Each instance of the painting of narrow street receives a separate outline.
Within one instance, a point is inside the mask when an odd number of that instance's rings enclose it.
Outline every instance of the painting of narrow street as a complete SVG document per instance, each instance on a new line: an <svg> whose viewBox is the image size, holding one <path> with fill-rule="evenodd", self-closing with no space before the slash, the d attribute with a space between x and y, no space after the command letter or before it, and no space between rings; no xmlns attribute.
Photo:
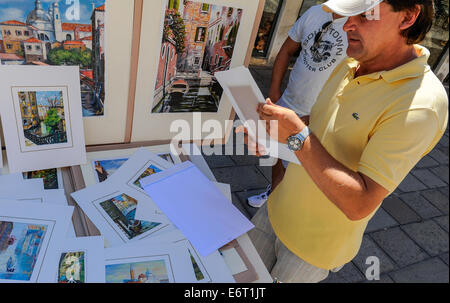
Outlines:
<svg viewBox="0 0 450 303"><path fill-rule="evenodd" d="M105 0L84 0L70 1L48 0L2 0L0 4L0 65L63 66L79 66L83 116L102 116L104 112L105 88L105 47L104 43L105 29Z"/></svg>
<svg viewBox="0 0 450 303"><path fill-rule="evenodd" d="M165 13L163 36L157 77L153 99L152 113L214 112L218 111L223 90L214 76L215 72L227 70L230 68L240 24L243 11L242 9L204 3L193 1L169 0Z"/></svg>
<svg viewBox="0 0 450 303"><path fill-rule="evenodd" d="M26 92L18 92L25 142L25 146L29 147L36 146L67 143L67 136L64 106L63 95L62 91L28 91Z"/></svg>

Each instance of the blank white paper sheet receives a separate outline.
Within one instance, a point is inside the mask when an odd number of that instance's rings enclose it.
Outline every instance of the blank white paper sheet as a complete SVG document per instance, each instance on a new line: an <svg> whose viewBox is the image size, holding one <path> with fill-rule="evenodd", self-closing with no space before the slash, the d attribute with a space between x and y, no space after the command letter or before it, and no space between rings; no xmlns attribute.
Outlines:
<svg viewBox="0 0 450 303"><path fill-rule="evenodd" d="M194 246L201 255L206 256L255 227L220 191L195 165L188 161L153 175L142 179L141 184L144 189L163 212Z"/></svg>

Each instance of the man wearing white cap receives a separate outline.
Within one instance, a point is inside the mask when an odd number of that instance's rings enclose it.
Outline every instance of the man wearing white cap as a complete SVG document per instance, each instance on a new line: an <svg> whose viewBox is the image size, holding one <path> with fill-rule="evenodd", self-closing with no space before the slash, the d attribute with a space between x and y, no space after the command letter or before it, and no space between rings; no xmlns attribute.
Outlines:
<svg viewBox="0 0 450 303"><path fill-rule="evenodd" d="M432 150L444 133L448 120L448 100L444 87L426 64L430 54L427 49L416 44L422 41L431 27L434 13L432 0L388 0L382 1L352 0L331 0L324 3L325 9L349 17L344 26L348 39L347 59L334 70L319 96L311 112L309 127L291 110L275 105L269 100L257 109L262 120L278 120L278 128L273 135L280 142L288 144L303 165L289 164L283 180L252 220L256 228L250 232L250 236L272 276L283 282L317 282L326 278L331 270L341 267L352 260L358 253L366 226L387 196L393 192L419 160Z"/></svg>
<svg viewBox="0 0 450 303"><path fill-rule="evenodd" d="M273 103L294 110L300 118L309 116L312 108L323 86L334 69L346 58L347 38L343 28L346 19L333 13L324 11L321 5L315 5L308 9L290 29L288 37L279 52L273 66L272 78L269 97ZM272 183L263 193L247 198L249 206L259 208L266 202L269 194L282 181L288 162L279 160L272 168ZM289 77L289 82L284 92L281 91L282 82L288 68L291 58L300 50L299 55Z"/></svg>

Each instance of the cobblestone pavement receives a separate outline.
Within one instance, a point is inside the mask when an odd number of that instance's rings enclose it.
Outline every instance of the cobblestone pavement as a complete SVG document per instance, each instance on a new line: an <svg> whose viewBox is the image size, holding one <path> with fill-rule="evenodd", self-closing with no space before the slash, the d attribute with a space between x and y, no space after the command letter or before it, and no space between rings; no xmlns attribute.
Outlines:
<svg viewBox="0 0 450 303"><path fill-rule="evenodd" d="M337 273L331 273L324 283L361 282L393 283L398 282L449 282L449 134L448 127L446 133L433 151L419 162L394 193L385 200L379 210L369 223L359 253L356 258ZM251 156L240 156L230 155L218 156L214 155L204 157L218 181L231 184L233 203L245 215L250 218L255 214L256 209L249 206L245 201L248 196L261 193L271 181L271 167L260 166L258 158ZM271 76L271 69L266 67L250 67L251 71L264 95L268 95ZM369 256L375 256L379 258L381 275L379 281L368 281L365 276L366 271L370 265L366 265L366 261Z"/></svg>

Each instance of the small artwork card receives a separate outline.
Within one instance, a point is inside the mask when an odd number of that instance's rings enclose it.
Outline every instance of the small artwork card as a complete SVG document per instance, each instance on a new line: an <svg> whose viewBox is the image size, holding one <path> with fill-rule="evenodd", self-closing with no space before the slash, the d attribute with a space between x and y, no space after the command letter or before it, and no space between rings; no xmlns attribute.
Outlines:
<svg viewBox="0 0 450 303"><path fill-rule="evenodd" d="M84 181L87 187L88 186L103 182L107 180L111 176L135 153L140 149L138 148L132 148L130 149L121 149L104 151L88 152L87 155L87 163L81 166ZM178 153L173 154L170 144L165 145L147 146L145 149L163 159L169 164L174 165L182 162Z"/></svg>
<svg viewBox="0 0 450 303"><path fill-rule="evenodd" d="M82 164L86 162L83 122L82 118L79 73L79 67L42 67L16 66L6 66L0 70L1 81L0 86L1 96L3 100L0 104L0 112L2 116L2 125L5 132L5 141L10 172L22 172L49 169Z"/></svg>
<svg viewBox="0 0 450 303"><path fill-rule="evenodd" d="M42 277L49 269L48 264L51 260L50 256L50 252L54 250L64 237L73 212L73 207L45 206L41 204L9 202L3 202L0 209L0 283L27 283L40 282Z"/></svg>
<svg viewBox="0 0 450 303"><path fill-rule="evenodd" d="M155 210L148 220L137 220L135 217L138 204L143 203L148 203L149 198L146 194L116 182L103 182L72 194L72 196L90 219L96 226L104 237L109 246L121 245L146 238L159 232L162 232L172 225L165 215Z"/></svg>
<svg viewBox="0 0 450 303"><path fill-rule="evenodd" d="M138 245L134 244L130 244L114 248L107 248L105 251L105 267L106 283L197 283L201 280L209 279L205 269L201 270L198 261L193 257L191 258L189 252L189 246L184 242L174 244L166 243L162 243L155 245L146 241Z"/></svg>
<svg viewBox="0 0 450 303"><path fill-rule="evenodd" d="M40 170L28 172L23 173L24 180L25 179L43 179L44 185L44 189L47 190L51 190L62 189L64 188L63 183L62 174L60 169L53 168L53 169Z"/></svg>
<svg viewBox="0 0 450 303"><path fill-rule="evenodd" d="M64 240L57 249L51 252L52 263L48 265L54 271L48 270L42 280L49 283L67 283L71 284L94 283L105 283L104 252L104 238L100 236L98 237L83 237Z"/></svg>

